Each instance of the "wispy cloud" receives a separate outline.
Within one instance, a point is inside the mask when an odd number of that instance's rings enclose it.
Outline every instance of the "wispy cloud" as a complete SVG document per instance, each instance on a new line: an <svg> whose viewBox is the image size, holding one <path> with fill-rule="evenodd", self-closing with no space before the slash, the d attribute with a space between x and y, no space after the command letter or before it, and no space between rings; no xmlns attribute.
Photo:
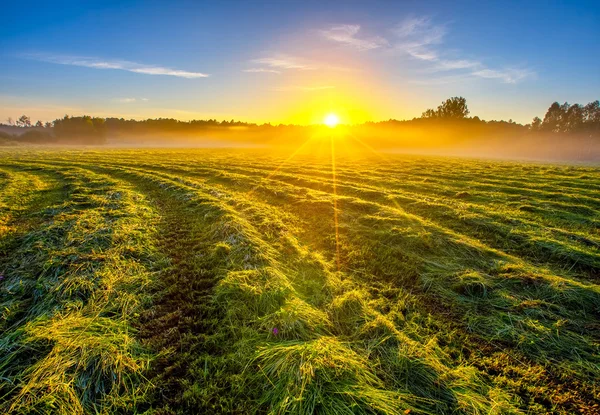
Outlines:
<svg viewBox="0 0 600 415"><path fill-rule="evenodd" d="M139 98L129 97L125 97L123 98L115 98L114 100L115 102L124 103L133 103L138 101L147 102L150 100L147 98Z"/></svg>
<svg viewBox="0 0 600 415"><path fill-rule="evenodd" d="M433 69L443 71L447 70L466 69L481 67L483 65L478 61L471 60L465 59L461 59L457 60L439 60L436 65Z"/></svg>
<svg viewBox="0 0 600 415"><path fill-rule="evenodd" d="M517 83L536 74L532 71L527 69L510 67L501 69L487 66L479 60L475 59L458 58L450 59L447 52L442 46L448 30L447 26L443 24L437 24L428 16L412 16L405 19L389 30L389 40L382 37L363 38L358 36L362 26L349 24L338 25L319 31L326 39L351 46L361 51L380 49L391 55L404 55L427 64L424 70L428 72L445 72L452 73L452 76L444 76L439 79L444 83L454 80L468 79L473 77L498 80L504 83Z"/></svg>
<svg viewBox="0 0 600 415"><path fill-rule="evenodd" d="M316 67L308 63L303 62L300 58L287 55L277 55L277 56L261 58L252 60L252 63L260 65L264 65L269 68L273 68L276 70L315 70Z"/></svg>
<svg viewBox="0 0 600 415"><path fill-rule="evenodd" d="M136 73L150 75L158 75L171 76L189 79L204 78L210 76L204 73L187 71L169 68L160 66L143 64L124 60L111 60L89 57L83 57L43 54L28 54L22 56L27 58L50 63L100 69L106 69L121 70Z"/></svg>
<svg viewBox="0 0 600 415"><path fill-rule="evenodd" d="M250 68L248 69L241 70L244 72L251 73L268 73L281 74L281 71L273 69L261 68Z"/></svg>
<svg viewBox="0 0 600 415"><path fill-rule="evenodd" d="M510 68L508 69L500 70L486 69L482 69L472 72L472 75L477 76L482 78L495 79L499 79L505 83L509 83L513 84L518 82L528 77L535 75L535 73L529 70L523 69L514 69Z"/></svg>
<svg viewBox="0 0 600 415"><path fill-rule="evenodd" d="M339 42L353 47L359 50L367 50L379 48L388 45L388 41L382 37L360 38L357 36L362 26L358 25L342 24L344 25L336 25L324 30L320 30L319 33L326 38L332 41Z"/></svg>
<svg viewBox="0 0 600 415"><path fill-rule="evenodd" d="M273 90L282 92L289 91L299 91L308 92L324 90L330 89L334 89L335 87L336 86L328 85L309 86L295 85L290 85L292 86L288 86L280 87Z"/></svg>
<svg viewBox="0 0 600 415"><path fill-rule="evenodd" d="M392 32L398 40L393 47L395 51L405 53L413 58L433 64L428 70L433 72L442 71L468 71L461 76L451 76L439 78L444 83L452 79L465 79L466 76L500 80L505 83L516 83L535 74L532 70L513 68L497 69L489 68L478 60L466 59L443 59L443 51L440 47L444 40L447 30L445 25L434 24L429 17L409 17L395 27Z"/></svg>
<svg viewBox="0 0 600 415"><path fill-rule="evenodd" d="M314 71L318 70L325 71L345 72L356 71L356 69L337 65L332 65L324 63L318 63L300 57L281 54L275 54L271 56L255 59L248 61L253 65L258 65L241 71L243 72L256 73L267 73L280 74L287 71Z"/></svg>
<svg viewBox="0 0 600 415"><path fill-rule="evenodd" d="M436 25L427 17L409 17L395 27L390 31L395 35L396 40L392 49L403 52L418 59L430 61L435 61L439 59L437 51L432 46L441 43L446 33L446 28L442 25Z"/></svg>
<svg viewBox="0 0 600 415"><path fill-rule="evenodd" d="M408 81L410 84L426 86L436 86L441 85L454 84L459 82L463 82L473 78L470 73L463 73L459 74L444 75L435 77L430 77L422 79L412 79Z"/></svg>

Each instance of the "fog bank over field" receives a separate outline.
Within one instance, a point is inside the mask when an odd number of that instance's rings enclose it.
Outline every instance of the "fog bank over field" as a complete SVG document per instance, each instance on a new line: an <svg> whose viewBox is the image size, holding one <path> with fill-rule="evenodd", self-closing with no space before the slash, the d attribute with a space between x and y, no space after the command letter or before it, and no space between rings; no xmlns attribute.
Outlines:
<svg viewBox="0 0 600 415"><path fill-rule="evenodd" d="M595 162L600 161L600 101L595 101L585 105L552 103L543 119L535 117L531 124L523 125L511 121L485 121L476 116L470 117L465 98L454 97L445 101L435 109L427 109L421 117L404 121L392 120L351 125L288 125L256 124L237 121L153 119L139 121L114 118L82 117L65 117L46 124L38 121L34 126L25 114L17 120L17 125L0 125L0 145L97 145L121 148L128 147L154 148L158 147L177 148L262 148L304 153L327 152L334 142L338 153L357 155L370 152L381 153L398 152L443 155L519 159Z"/></svg>
<svg viewBox="0 0 600 415"><path fill-rule="evenodd" d="M600 163L600 142L592 137L579 136L547 135L534 135L515 138L508 136L503 138L495 137L484 137L473 140L466 139L462 142L436 147L409 148L403 147L387 150L396 153L416 153L433 155L484 158L494 158L514 160L527 160L569 162L583 162Z"/></svg>

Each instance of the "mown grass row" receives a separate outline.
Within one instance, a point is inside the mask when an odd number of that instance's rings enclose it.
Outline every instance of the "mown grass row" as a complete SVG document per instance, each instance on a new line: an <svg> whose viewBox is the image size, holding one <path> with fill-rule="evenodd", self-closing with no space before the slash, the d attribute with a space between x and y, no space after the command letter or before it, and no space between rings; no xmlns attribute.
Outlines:
<svg viewBox="0 0 600 415"><path fill-rule="evenodd" d="M469 313L467 315L468 328L477 332L476 328L478 325L483 328L489 329L488 333L490 341L508 340L512 343L519 345L532 356L543 362L547 362L547 354L545 351L548 345L553 346L554 341L552 337L544 339L546 336L534 327L527 325L521 326L517 323L517 329L513 329L514 323L510 317L499 325L497 323L491 326L475 323L482 311L478 303L486 302L484 295L484 299L480 301L469 301L469 297L475 296L475 300L481 295L477 289L480 285L482 280L490 279L492 275L499 274L493 269L499 267L494 263L486 266L490 270L490 274L478 272L470 272L467 268L467 272L457 272L456 277L452 277L452 273L446 275L452 278L457 278L458 280L455 284L455 288L446 292L446 297L450 297L454 302L470 304L471 308L476 311L474 316ZM559 302L555 309L561 310L565 303L569 303L571 311L565 310L570 318L573 311L577 313L579 308L584 315L592 312L592 319L588 318L583 321L579 320L577 331L585 332L588 325L593 322L593 316L597 309L597 292L594 294L594 288L580 288L567 286L558 290L551 288L556 283L560 288L564 283L560 279L553 283L549 286L544 283L537 287L538 283L530 284L528 279L532 274L535 278L539 278L539 270L519 267L510 266L506 267L499 266L501 268L506 268L509 274L515 273L514 280L519 281L523 276L524 284L518 283L512 287L512 291L521 291L531 285L533 293L529 292L525 289L525 294L520 298L526 298L521 300L518 299L508 302L508 308L506 300L501 301L500 306L507 310L509 317L511 312L517 314L517 320L521 320L518 315L525 310L528 315L531 310L534 314L539 314L538 308L544 304L535 302L536 295L539 301L550 298L554 302ZM569 342L569 335L565 340L563 349L551 346L550 350L555 350L555 355L560 357L562 352L570 352L585 349L594 351L594 348L590 349L586 344L589 340L579 341L577 335L575 335L573 344ZM545 319L553 324L562 320L551 314L545 316ZM413 247L412 251L416 250L421 252L428 253L427 247L423 246L416 249ZM365 234L372 238L373 234L371 226L365 230ZM484 286L482 290L483 294L492 293L492 289ZM523 333L527 333L530 335L521 338L517 335L519 331ZM574 357L576 362L582 360L577 356L579 352L575 352ZM383 256L383 252L379 251L375 260L379 259ZM498 337L499 334L506 333L512 337ZM536 321L527 315L525 315L526 321ZM391 274L398 274L398 269L392 269ZM427 234L417 234L419 240ZM529 302L528 298L533 295L535 300ZM386 231L385 227L381 234L386 235L389 225ZM503 271L498 273L503 277L507 273ZM469 264L472 262L472 258L467 258ZM552 324L550 326L547 330L552 330ZM579 345L571 349L571 346L579 344ZM588 351L586 356L590 357L590 352ZM411 249L405 249L405 251L411 252ZM440 245L444 249L444 242ZM574 329L572 325L567 329ZM593 373L594 366L590 367ZM323 234L322 229L318 233ZM285 194L291 193L289 192L283 192ZM542 275L547 272L542 271ZM468 281L473 277L473 281ZM500 286L498 288L502 289L504 287ZM585 298L589 299L581 302ZM548 365L552 366L553 362ZM576 297L577 301L573 301ZM388 220L387 225L390 224ZM545 289L546 294L543 293ZM510 307L512 303L512 310Z"/></svg>
<svg viewBox="0 0 600 415"><path fill-rule="evenodd" d="M197 183L162 174L146 176L151 181L163 176L159 184L178 191L181 197L190 198L201 189L203 204L212 199L214 208L229 211L224 226L228 229L227 238L215 243L215 250L227 256L230 269L222 278L215 291L215 301L224 307L227 325L219 331L228 333L236 351L230 358L242 363L244 374L238 381L246 387L238 398L257 399L260 406L275 413L311 413L315 410L329 412L400 413L409 409L421 412L446 412L452 410L467 413L477 413L494 399L499 407L512 408L501 392L492 389L467 369L446 367L441 350L436 359L421 352L424 346L398 330L393 322L374 308L369 294L349 281L339 281L339 276L331 271L331 266L318 257L311 260L311 253L293 238L281 237L290 230L281 222L280 213L264 206L206 188ZM219 379L210 379L210 369L202 373L211 380L194 386L184 398L203 397ZM409 376L420 372L422 383L408 380ZM210 360L204 360L204 364L220 373ZM443 385L435 386L442 374L447 377ZM248 395L249 390L264 391L256 396ZM430 342L429 348L435 351L436 345Z"/></svg>
<svg viewBox="0 0 600 415"><path fill-rule="evenodd" d="M570 271L583 271L585 276L591 274L592 278L596 278L595 274L600 267L600 239L592 235L555 228L548 229L534 220L518 219L520 215L505 209L502 213L491 211L487 208L475 207L463 199L457 201L453 197L441 199L422 199L413 193L408 194L389 191L381 187L372 187L359 184L338 181L337 188L340 195L351 196L377 203L397 207L441 224L459 232L481 240L494 247L542 265L549 262L554 265ZM323 192L330 191L331 185L327 180L323 182L312 179L303 179L289 175L284 182L278 175L259 182L250 177L240 174L230 173L228 168L227 172L212 172L211 175L219 175L217 182L260 187L295 193L302 187ZM176 174L191 174L184 169L175 169Z"/></svg>
<svg viewBox="0 0 600 415"><path fill-rule="evenodd" d="M5 413L113 413L118 410L131 409L147 388L144 375L152 356L136 338L133 322L149 298L145 292L152 279L151 272L161 255L152 246L153 215L139 194L109 178L78 169L46 169L43 165L15 167L15 175L37 174L41 177L45 174L59 175L59 193L44 206L32 206L28 214L30 218L41 217L34 227L27 228L11 242L11 249L0 259L1 283L2 333L0 340L2 359L0 366L0 410Z"/></svg>
<svg viewBox="0 0 600 415"><path fill-rule="evenodd" d="M295 162L281 166L281 159L263 157L259 160L244 152L124 152L52 153L21 155L21 163L43 165L51 172L76 164L93 176L101 176L144 196L142 204L151 206L159 232L149 234L155 246L171 261L152 290L138 322L137 338L156 359L144 369L146 390L127 411L166 413L212 412L269 413L546 413L599 412L595 391L599 371L597 322L600 293L595 277L594 247L572 236L595 242L599 235L579 225L577 215L549 219L548 210L515 212L517 230L510 229L510 195L532 187L524 179L511 177L510 186L492 192L476 183L495 181L518 170L528 174L557 171L540 185L540 200L553 200L552 184L577 189L581 175L594 180L595 169L571 170L546 166L515 167L485 163L448 161L444 169L432 162L418 161L431 169L405 180L401 158L396 166L371 161L341 164L334 195L331 168L327 161ZM577 214L593 221L593 196L584 196ZM430 177L419 194L418 175ZM559 243L565 254L553 257ZM543 231L544 224L552 224L551 234Z"/></svg>
<svg viewBox="0 0 600 415"><path fill-rule="evenodd" d="M533 345L533 350L530 345L526 349L531 349L529 354L535 357L540 357L540 361L545 361L545 357L546 353L544 353L540 356L539 352L545 350L548 344L552 345L552 338L548 339L544 339L545 336L538 331L534 331L533 335L519 340L518 335L515 339L515 333L518 333L518 330L513 330L512 325L514 324L510 318L506 321L501 321L491 326L491 330L487 333L491 340L501 340L502 338L497 336L496 332L510 334L511 337L505 337L505 340L511 340L511 343L515 343L521 345L526 345L530 343ZM476 332L479 330L475 330L478 326L477 322L482 311L477 311L480 307L475 303L462 300L462 288L460 288L463 283L459 282L455 291L446 292L446 299L450 298L452 301L464 304L465 303L470 303L472 308L475 306L475 315L467 314L468 320L467 318L468 327ZM402 269L404 265L403 262L414 263L418 258L413 257L408 259L410 261L396 261L396 264L392 264L387 276L383 275L387 278L396 277L402 273ZM571 292L574 294L565 297L569 302L568 298L578 298L579 295L577 290L573 290L567 287L568 291L561 290L557 291L553 289L549 291L546 297L550 295L554 302L563 298L562 292ZM398 247L397 252L405 251L406 252L412 252L416 251L430 255L426 245L419 244L414 246L404 244L404 247L402 244L396 246ZM523 311L522 302L528 302L518 300L515 302L509 302L508 305L513 304L513 309L508 308L509 314L511 312L517 312L517 320L519 319L518 314ZM596 302L594 301L596 293L591 292L589 298L589 302L583 304L591 304L584 307L583 311L590 310L594 311ZM389 239L389 227L390 221L386 219L381 234ZM310 213L310 216L319 218L323 216L321 213L308 210L303 206L303 209ZM316 233L319 235L330 235L332 230L317 228L320 230ZM376 253L379 258L375 258L375 260L385 257L385 252L376 246L376 249L380 252ZM581 351L582 347L589 350L589 347L585 346L586 342L581 343L581 340L578 346L573 349ZM528 325L520 326L520 330L528 333L532 330ZM492 269L497 267L493 261L490 265L482 265L483 269ZM366 229L365 234L372 238L373 234L371 225ZM473 258L479 256L476 253L475 256L469 255L466 259L468 264L472 265ZM479 272L479 279L491 278L484 270L484 273ZM366 271L376 276L379 272L377 269L370 269ZM552 347L549 350L556 350L558 357L562 353L560 348ZM417 233L417 242L428 234ZM458 271L464 271L464 267L459 264L457 274L459 277L462 273ZM469 285L473 284L477 286L478 281L466 281L465 284ZM439 247L447 250L447 243L440 243ZM557 321L554 316L550 315L549 321L554 323ZM446 278L446 276L453 278L451 273L449 274L443 274L442 277ZM500 304L507 310L506 301ZM489 327L489 325L483 324L479 324L479 326L487 328ZM521 286L517 284L514 289L519 291ZM526 321L531 321L531 318L525 315ZM456 254L451 250L447 254L452 255ZM402 255L396 255L396 258L403 259ZM353 238L360 240L360 236L356 236ZM567 348L569 348L569 343L565 342ZM281 192L280 190L278 198L281 198ZM447 262L451 264L453 262L446 259ZM469 271L467 268L466 275L469 275ZM291 192L284 192L285 196ZM359 256L366 256L362 252ZM577 351L573 357L577 358ZM391 258L395 258L395 256L391 254ZM581 293L585 293L585 287ZM470 293L469 288L465 292ZM278 194L275 190L274 194ZM581 323L576 323L581 326ZM398 216L398 213L394 214ZM397 268L399 264L400 268ZM497 329L494 327L500 327ZM576 305L578 308L579 304ZM533 304L535 305L535 300ZM589 352L587 352L589 356Z"/></svg>
<svg viewBox="0 0 600 415"><path fill-rule="evenodd" d="M451 188L438 185L432 187L438 192L428 196L426 190L427 182L410 180L400 182L391 176L373 183L369 179L365 180L364 175L356 174L345 177L338 173L337 183L343 193L345 189L359 196L367 197L392 198L396 199L405 206L418 202L448 207L453 210L460 206L462 212L469 211L482 214L496 218L506 218L507 214L511 214L510 224L521 223L533 226L537 225L547 226L551 224L548 220L556 219L557 210L553 209L553 214L546 214L542 209L536 214L524 208L515 209L511 204L511 199L503 198L503 193L498 191L492 192L482 192L472 188L473 194L459 192L465 188ZM178 163L168 163L167 166L174 171L180 171L183 175L194 174L203 174L207 177L226 179L239 180L261 178L268 173L268 166L260 169L237 167L233 168L229 165L226 173L217 167L208 169L205 165L196 166ZM318 180L299 171L284 173L280 171L268 177L268 181L283 182L296 186L300 185L318 190L326 190L330 188L331 173ZM580 204L583 197L580 192L570 196L560 193L561 197L569 197L568 202L560 204L584 212L588 215L580 220L588 220L588 225L593 225L594 217L598 217L598 212L585 205ZM557 193L542 193L546 198L538 200L545 206L556 204ZM414 188L410 191L394 186L395 181L405 187L412 182ZM577 223L578 217L575 215L568 217L570 229ZM587 244L593 244L593 240Z"/></svg>

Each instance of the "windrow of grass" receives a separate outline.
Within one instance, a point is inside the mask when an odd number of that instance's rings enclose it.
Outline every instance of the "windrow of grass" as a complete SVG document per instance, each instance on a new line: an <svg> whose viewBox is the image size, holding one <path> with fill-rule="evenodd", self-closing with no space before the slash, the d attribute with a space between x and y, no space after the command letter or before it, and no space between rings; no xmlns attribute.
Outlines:
<svg viewBox="0 0 600 415"><path fill-rule="evenodd" d="M338 174L337 185L338 193L392 206L401 205L403 209L477 238L497 248L515 253L539 264L549 263L570 270L579 270L595 279L596 270L600 267L600 239L586 232L569 230L555 227L562 224L552 222L552 218L560 217L560 211L553 210L546 214L543 210L537 213L520 207L514 207L504 199L501 208L490 208L490 203L497 205L496 199L498 194L458 192L451 188L438 195L428 197L414 191L408 192L404 190L400 192L389 187L393 179L373 185L349 180ZM256 185L261 187L268 186L269 182L274 183L271 188L283 185L292 192L301 186L308 189L328 192L331 186L330 178L318 180L296 172L284 174L280 172L272 175L265 182L259 174L264 170L258 170L252 173L252 169L237 167L238 173L232 173L230 167L225 171L203 167L173 167L169 169L183 175L201 174L223 183L229 181L246 182L258 180ZM599 215L592 209L590 214L581 220L589 222ZM569 206L577 206L574 201L581 199L582 195L572 195ZM550 193L547 200L540 201L545 205L552 202L555 195ZM569 225L577 222L577 215L569 218ZM457 193L466 195L456 199ZM591 209L584 206L576 209Z"/></svg>
<svg viewBox="0 0 600 415"><path fill-rule="evenodd" d="M481 334L490 341L502 340L519 348L531 358L549 365L569 365L564 359L575 365L582 377L596 376L598 372L597 345L593 329L598 313L599 296L598 285L582 283L554 275L546 269L536 267L522 261L517 257L504 255L471 242L461 237L430 225L409 220L403 212L388 208L365 210L365 204L357 204L350 199L341 199L342 212L340 216L343 243L351 246L341 248L346 251L348 266L366 275L376 276L386 281L395 281L405 287L413 286L419 274L423 285L437 294L456 311L465 313L464 321L469 331ZM308 212L307 221L313 216L304 203L297 213ZM357 221L353 209L361 209L363 217ZM277 193L271 188L271 198ZM571 377L574 371L567 372Z"/></svg>
<svg viewBox="0 0 600 415"><path fill-rule="evenodd" d="M440 224L462 234L468 235L505 252L522 257L539 265L548 265L570 271L580 271L584 278L597 279L597 271L600 267L600 239L585 233L553 228L548 229L544 224L522 217L521 212L510 211L510 206L499 212L462 200L456 200L452 192L440 199L422 198L414 193L406 194L386 190L383 186L375 187L342 181L338 181L337 188L340 195L355 197L365 201L396 207ZM273 193L281 193L284 188L287 195L297 193L304 188L319 192L328 192L331 187L330 180L322 181L290 175L282 177L279 173L264 181L238 173L228 171L213 171L207 174L211 183L219 183L227 185L259 187ZM193 174L190 168L170 168L171 172L183 175Z"/></svg>
<svg viewBox="0 0 600 415"><path fill-rule="evenodd" d="M36 224L11 242L11 248L0 259L0 306L2 310L0 322L0 413L55 413L60 414L113 413L133 408L136 401L142 399L148 386L143 375L153 356L137 341L134 326L137 314L149 299L145 291L152 281L153 271L161 261L152 243L154 215L140 195L121 183L103 176L72 168L48 169L43 165L33 166L29 164L23 167L23 178L27 173L60 175L61 194L30 211L29 215L36 218ZM15 176L20 177L22 172L15 171Z"/></svg>
<svg viewBox="0 0 600 415"><path fill-rule="evenodd" d="M551 220L564 216L556 206L586 214L581 217L573 213L567 213L570 227L579 220L591 226L596 221L600 212L586 205L581 205L582 194L571 194L567 203L556 204L556 193L543 193L530 202L549 207L548 213L541 208L536 212L534 207L527 209L521 205L515 206L507 199L498 204L497 198L503 194L496 189L495 192L480 192L475 184L468 188L472 193L464 192L464 187L436 186L436 193L429 196L424 192L426 184L412 180L399 182L402 186L398 189L394 184L395 180L389 177L374 183L362 179L358 182L355 174L351 177L350 173L337 175L337 189L340 194L391 205L401 205L403 209L413 213L455 228L461 232L476 232L475 236L504 249L511 249L536 261L548 261L594 273L600 266L600 240L592 235L558 229L544 230L549 227L561 225ZM330 179L324 181L292 172L285 174L279 172L268 179L276 183L282 182L291 184L295 187L300 185L321 191L327 185ZM569 196L561 193L561 197L565 198Z"/></svg>
<svg viewBox="0 0 600 415"><path fill-rule="evenodd" d="M355 263L353 271L397 282L400 275L407 275L401 285L410 287L414 285L412 280L420 273L431 294L423 295L431 302L433 292L440 295L443 302L454 309L456 314L462 313L466 329L482 336L490 342L502 342L510 345L557 374L565 381L576 374L593 379L598 372L597 351L593 326L597 314L598 286L579 283L555 276L546 270L531 266L515 258L506 258L473 248L466 250L448 236L422 226L415 226L397 218L404 216L399 212L364 211L364 205L358 213L366 214L364 227L354 222L349 229L353 235L344 239L357 242L347 251L367 265L366 269ZM285 204L298 207L293 214L317 219L304 227L315 230L316 238L329 238L318 247L332 252L332 224L324 224L323 217L332 204L326 202L323 211L314 211L315 199L307 204L287 197L294 192L275 187L262 186L260 198L270 200L278 206ZM341 217L347 215L350 222L354 216L351 204L345 204ZM426 273L414 264L427 263L434 266ZM248 184L238 179L235 188L249 188ZM390 229L402 230L401 234L394 236ZM444 326L438 323L438 330ZM436 264L445 264L441 268ZM441 283L448 280L448 285Z"/></svg>
<svg viewBox="0 0 600 415"><path fill-rule="evenodd" d="M136 387L119 394L103 390L82 410L160 413L342 413L405 414L600 413L597 391L600 369L598 258L597 198L592 190L600 181L596 168L397 157L385 159L338 160L335 181L329 159L308 158L292 160L242 151L132 151L48 152L16 155L22 165L44 166L49 171L75 170L84 176L100 177L143 197L138 204L152 207L152 221L138 212L129 212L151 228L148 238L171 264L161 271L159 282L136 293L147 298L137 309L141 317L127 320L135 345L145 345L144 356L156 358L136 372ZM137 356L130 348L124 355Z"/></svg>
<svg viewBox="0 0 600 415"><path fill-rule="evenodd" d="M144 172L134 168L126 168L120 174L137 177L132 181L153 182L167 193L162 197L183 201L188 213L209 221L203 225L205 232L195 231L197 247L211 246L197 265L213 270L221 262L222 269L212 299L222 309L220 326L212 327L193 343L195 348L205 352L187 358L182 395L175 400L187 411L302 413L322 412L327 413L402 413L408 410L418 413L486 413L493 407L497 413L518 413L508 396L485 382L474 368L457 365L432 341L421 343L396 328L401 315L396 309L383 315L368 292L342 274L332 270L333 264L298 242L293 219L264 204L217 190L200 182L166 174ZM219 352L210 343L221 340ZM217 401L215 394L220 390L222 395Z"/></svg>
<svg viewBox="0 0 600 415"><path fill-rule="evenodd" d="M548 271L531 266L513 257L501 255L490 250L481 252L481 246L469 246L469 242L423 223L407 220L402 212L386 210L375 211L358 205L355 209L350 201L342 198L341 222L351 222L352 226L342 225L343 242L352 245L342 250L347 251L347 259L354 272L377 276L383 280L396 281L404 287L413 287L418 275L422 274L422 283L436 292L457 311L464 312L464 321L469 331L481 334L491 341L502 340L518 347L532 359L554 365L565 358L577 367L583 378L598 373L597 347L589 330L598 314L598 286L580 283L555 276ZM306 219L322 216L309 209L309 204L288 200L287 205L298 206L296 214L301 215L306 212ZM263 186L262 198L282 198L276 191ZM360 208L365 216L357 222L353 210ZM327 235L327 230L320 229L315 233ZM313 229L320 225L316 222L307 227ZM419 269L418 264L427 265Z"/></svg>
<svg viewBox="0 0 600 415"><path fill-rule="evenodd" d="M0 253L6 255L17 234L33 223L31 212L37 208L41 209L47 204L60 192L59 183L56 178L50 175L31 172L4 166L0 171Z"/></svg>

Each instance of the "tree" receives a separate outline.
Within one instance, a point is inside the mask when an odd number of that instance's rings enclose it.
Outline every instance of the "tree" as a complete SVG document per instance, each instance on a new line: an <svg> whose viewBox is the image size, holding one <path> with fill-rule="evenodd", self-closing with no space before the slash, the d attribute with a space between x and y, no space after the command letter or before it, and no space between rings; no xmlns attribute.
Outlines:
<svg viewBox="0 0 600 415"><path fill-rule="evenodd" d="M44 125L45 128L49 129L53 127L53 123L51 122L46 122Z"/></svg>
<svg viewBox="0 0 600 415"><path fill-rule="evenodd" d="M548 109L545 115L542 125L543 130L555 132L559 132L562 124L562 120L564 116L563 108L558 102L554 102Z"/></svg>
<svg viewBox="0 0 600 415"><path fill-rule="evenodd" d="M555 101L548 109L540 128L545 131L568 133L587 133L594 134L600 131L600 102L597 100L583 106L577 103L572 105L566 102L561 105Z"/></svg>
<svg viewBox="0 0 600 415"><path fill-rule="evenodd" d="M106 124L104 118L93 118L89 116L73 117L66 116L62 119L58 119L54 121L54 132L57 138L63 141L77 142L87 144L101 144L105 142L106 130Z"/></svg>
<svg viewBox="0 0 600 415"><path fill-rule="evenodd" d="M13 119L12 117L8 117L7 120L8 125L13 125Z"/></svg>
<svg viewBox="0 0 600 415"><path fill-rule="evenodd" d="M22 127L29 127L31 126L31 122L30 117L26 116L27 115L23 115L16 121L16 125Z"/></svg>
<svg viewBox="0 0 600 415"><path fill-rule="evenodd" d="M464 118L468 116L469 112L466 102L466 99L462 97L452 97L443 102L437 109L440 117L445 118Z"/></svg>
<svg viewBox="0 0 600 415"><path fill-rule="evenodd" d="M422 118L436 118L438 115L436 111L432 109L427 109L426 111L422 113Z"/></svg>
<svg viewBox="0 0 600 415"><path fill-rule="evenodd" d="M537 117L537 116L533 118L530 128L533 131L538 131L541 129L542 121L539 117Z"/></svg>
<svg viewBox="0 0 600 415"><path fill-rule="evenodd" d="M44 125L41 120L38 120L35 125L37 127L43 127Z"/></svg>
<svg viewBox="0 0 600 415"><path fill-rule="evenodd" d="M437 108L437 110L429 109L425 111L422 115L423 118L435 118L458 119L462 119L468 116L469 112L465 98L461 97L452 97L443 102Z"/></svg>
<svg viewBox="0 0 600 415"><path fill-rule="evenodd" d="M600 134L600 101L596 100L587 104L583 109L584 117L584 129L591 133Z"/></svg>
<svg viewBox="0 0 600 415"><path fill-rule="evenodd" d="M600 101L596 100L587 104L584 108L584 117L586 123L600 123Z"/></svg>
<svg viewBox="0 0 600 415"><path fill-rule="evenodd" d="M579 104L574 104L567 108L564 116L564 120L562 128L563 132L575 132L579 131L583 128L584 120L584 108Z"/></svg>

